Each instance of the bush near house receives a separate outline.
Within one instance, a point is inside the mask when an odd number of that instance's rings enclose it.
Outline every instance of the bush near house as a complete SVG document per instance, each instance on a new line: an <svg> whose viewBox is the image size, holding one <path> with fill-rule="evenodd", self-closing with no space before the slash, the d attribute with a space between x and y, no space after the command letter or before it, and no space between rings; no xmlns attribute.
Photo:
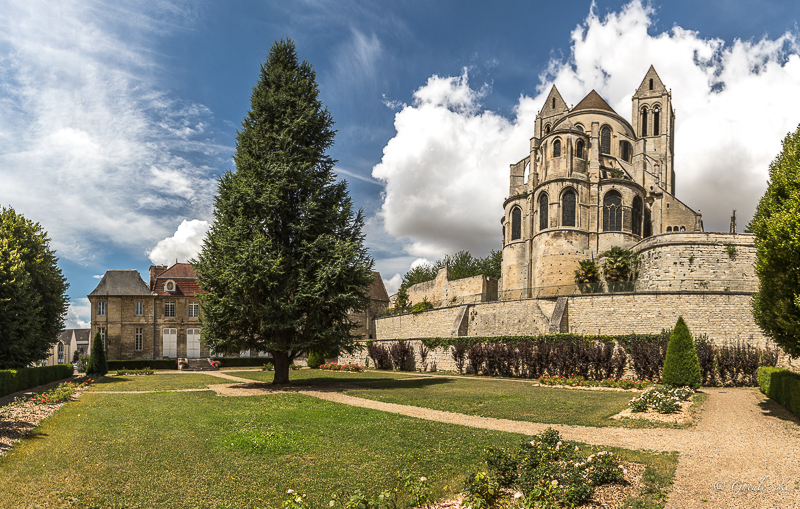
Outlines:
<svg viewBox="0 0 800 509"><path fill-rule="evenodd" d="M68 378L74 373L74 366L71 364L60 364L60 365L29 368L20 368L13 370L0 370L0 397L19 391L25 390L52 382Z"/></svg>
<svg viewBox="0 0 800 509"><path fill-rule="evenodd" d="M758 373L758 379L760 390L766 395L779 403L800 418L800 374L794 373L788 370L774 367L761 367Z"/></svg>

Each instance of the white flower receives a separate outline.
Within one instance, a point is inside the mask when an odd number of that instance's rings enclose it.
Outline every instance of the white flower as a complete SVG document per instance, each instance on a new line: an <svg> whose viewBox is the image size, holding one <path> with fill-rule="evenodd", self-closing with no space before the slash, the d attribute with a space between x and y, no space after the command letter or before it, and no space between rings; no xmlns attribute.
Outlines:
<svg viewBox="0 0 800 509"><path fill-rule="evenodd" d="M292 489L288 489L286 493L288 494L292 494L296 492Z"/></svg>
<svg viewBox="0 0 800 509"><path fill-rule="evenodd" d="M517 500L523 497L523 494L520 492L516 492L514 495L514 499Z"/></svg>
<svg viewBox="0 0 800 509"><path fill-rule="evenodd" d="M421 478L420 476L420 481L422 482L426 482L427 480L427 478L423 476Z"/></svg>
<svg viewBox="0 0 800 509"><path fill-rule="evenodd" d="M552 480L551 483L552 485L556 486L558 485L558 481L556 480Z"/></svg>

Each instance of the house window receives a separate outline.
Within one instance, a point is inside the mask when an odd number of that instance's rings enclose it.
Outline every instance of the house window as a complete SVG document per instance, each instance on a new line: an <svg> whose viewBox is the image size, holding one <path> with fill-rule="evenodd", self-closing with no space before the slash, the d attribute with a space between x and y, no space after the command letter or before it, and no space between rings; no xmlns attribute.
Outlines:
<svg viewBox="0 0 800 509"><path fill-rule="evenodd" d="M171 317L175 317L175 302L165 302L164 315L165 318Z"/></svg>
<svg viewBox="0 0 800 509"><path fill-rule="evenodd" d="M541 193L539 200L539 216L540 222L539 227L540 231L548 228L548 209L549 201L548 197L546 193Z"/></svg>
<svg viewBox="0 0 800 509"><path fill-rule="evenodd" d="M647 110L648 109L644 108L641 113L641 136L647 136L647 125L648 117Z"/></svg>
<svg viewBox="0 0 800 509"><path fill-rule="evenodd" d="M140 352L143 348L143 328L135 328L135 350Z"/></svg>
<svg viewBox="0 0 800 509"><path fill-rule="evenodd" d="M58 359L57 363L62 365L65 361L64 360L64 345L61 341L60 343L59 341L57 350L58 354Z"/></svg>
<svg viewBox="0 0 800 509"><path fill-rule="evenodd" d="M600 152L603 154L610 154L611 138L611 129L606 126L601 129L600 144Z"/></svg>
<svg viewBox="0 0 800 509"><path fill-rule="evenodd" d="M512 209L511 217L512 227L512 236L511 241L516 240L521 238L521 210L518 206Z"/></svg>
<svg viewBox="0 0 800 509"><path fill-rule="evenodd" d="M656 107L653 112L653 120L654 126L653 131L653 135L659 135L660 133L660 108Z"/></svg>
<svg viewBox="0 0 800 509"><path fill-rule="evenodd" d="M615 191L610 191L604 196L603 219L603 231L622 231L622 217L623 213L622 208L622 202L621 195Z"/></svg>
<svg viewBox="0 0 800 509"><path fill-rule="evenodd" d="M576 206L576 196L574 192L568 189L562 196L562 226L574 227L576 224L575 218Z"/></svg>
<svg viewBox="0 0 800 509"><path fill-rule="evenodd" d="M106 330L103 326L98 329L103 346L103 350L107 350L106 339Z"/></svg>
<svg viewBox="0 0 800 509"><path fill-rule="evenodd" d="M188 306L188 314L189 318L197 318L199 315L199 304L195 302L190 302Z"/></svg>
<svg viewBox="0 0 800 509"><path fill-rule="evenodd" d="M553 157L560 157L561 155L561 140L555 140L553 144Z"/></svg>
<svg viewBox="0 0 800 509"><path fill-rule="evenodd" d="M642 201L638 196L633 199L632 214L632 232L633 234L641 236L642 230L641 226L642 222Z"/></svg>
<svg viewBox="0 0 800 509"><path fill-rule="evenodd" d="M104 301L99 301L97 304L97 314L98 316L102 316L106 315L106 302Z"/></svg>
<svg viewBox="0 0 800 509"><path fill-rule="evenodd" d="M579 158L584 158L584 145L585 145L583 140L578 140L576 144L576 157Z"/></svg>
<svg viewBox="0 0 800 509"><path fill-rule="evenodd" d="M135 304L135 315L138 316L142 316L143 314L143 301L136 301Z"/></svg>

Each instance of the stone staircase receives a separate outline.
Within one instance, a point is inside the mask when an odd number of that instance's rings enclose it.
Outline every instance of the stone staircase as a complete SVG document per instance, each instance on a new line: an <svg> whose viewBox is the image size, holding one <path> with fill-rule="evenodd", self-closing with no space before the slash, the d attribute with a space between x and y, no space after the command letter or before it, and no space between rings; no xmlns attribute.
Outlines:
<svg viewBox="0 0 800 509"><path fill-rule="evenodd" d="M188 361L188 365L180 369L183 371L218 371L218 368L213 367L211 364L211 358L182 358L178 361Z"/></svg>

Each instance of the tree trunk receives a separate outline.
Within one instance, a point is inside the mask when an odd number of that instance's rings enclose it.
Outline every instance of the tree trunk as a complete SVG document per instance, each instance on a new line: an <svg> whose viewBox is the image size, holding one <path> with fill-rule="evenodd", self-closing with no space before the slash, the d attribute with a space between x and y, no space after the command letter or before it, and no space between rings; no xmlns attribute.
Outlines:
<svg viewBox="0 0 800 509"><path fill-rule="evenodd" d="M273 384L277 385L288 384L289 382L289 368L290 362L288 352L271 351L274 364L274 377Z"/></svg>

